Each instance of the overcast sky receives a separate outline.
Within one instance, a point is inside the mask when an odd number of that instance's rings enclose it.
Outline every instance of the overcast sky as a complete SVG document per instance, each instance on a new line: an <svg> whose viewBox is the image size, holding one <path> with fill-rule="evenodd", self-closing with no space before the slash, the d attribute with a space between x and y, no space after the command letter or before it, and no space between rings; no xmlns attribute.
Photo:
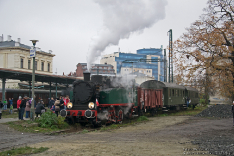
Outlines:
<svg viewBox="0 0 234 156"><path fill-rule="evenodd" d="M207 0L151 0L154 1L160 1L160 3L155 3L150 9L149 6L145 7L146 13L137 6L143 4L145 0L134 0L134 6L129 0L121 0L124 4L123 6L109 7L111 5L120 5L113 3L115 0L0 0L0 35L3 34L6 41L7 35L11 35L13 40L17 40L17 38L21 38L21 43L31 46L33 44L28 40L35 39L39 40L36 46L41 48L44 51L52 50L55 55L53 65L53 72L55 73L57 68L58 74L74 72L78 63L87 63L88 54L93 45L92 43L96 36L99 36L99 40L102 40L102 33L100 33L108 23L108 15L112 13L115 14L115 9L123 9L127 8L132 14L137 16L136 21L141 14L146 14L147 17L152 18L152 22L145 21L145 26L136 31L129 30L130 36L126 37L126 36L119 40L118 45L109 46L100 54L110 54L117 51L126 52L136 53L136 49L149 48L160 48L162 44L165 49L168 45L169 36L168 38L167 33L171 28L173 31L173 40L177 39L185 32L185 28L190 26L191 23L198 19L206 5ZM100 57L92 59L96 61L94 62L99 64ZM117 19L122 19L122 17L117 17ZM135 4L136 1L142 2ZM158 11L154 11L155 7ZM114 28L118 29L119 26ZM151 15L155 13L155 16ZM113 23L111 20L109 23ZM126 23L121 21L119 22Z"/></svg>

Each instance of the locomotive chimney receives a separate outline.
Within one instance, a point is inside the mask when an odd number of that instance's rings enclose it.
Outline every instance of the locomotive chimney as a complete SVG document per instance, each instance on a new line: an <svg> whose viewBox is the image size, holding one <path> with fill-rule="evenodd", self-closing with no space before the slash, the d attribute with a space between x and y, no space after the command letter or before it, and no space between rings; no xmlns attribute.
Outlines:
<svg viewBox="0 0 234 156"><path fill-rule="evenodd" d="M83 72L84 80L85 81L90 81L90 72Z"/></svg>

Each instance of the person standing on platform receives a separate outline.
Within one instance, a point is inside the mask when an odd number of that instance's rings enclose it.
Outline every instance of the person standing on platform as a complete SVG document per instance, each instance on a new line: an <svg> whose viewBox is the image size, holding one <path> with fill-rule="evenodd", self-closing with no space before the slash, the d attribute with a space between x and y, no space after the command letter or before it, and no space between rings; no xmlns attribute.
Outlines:
<svg viewBox="0 0 234 156"><path fill-rule="evenodd" d="M19 119L24 120L23 117L25 110L27 100L27 96L25 96L23 100L22 100L20 105L21 117L21 118Z"/></svg>
<svg viewBox="0 0 234 156"><path fill-rule="evenodd" d="M28 118L30 117L31 101L31 100L29 98L26 103L25 112L26 110L26 116L24 117Z"/></svg>
<svg viewBox="0 0 234 156"><path fill-rule="evenodd" d="M8 103L6 99L4 102L3 100L4 109L2 110L7 110L7 103Z"/></svg>
<svg viewBox="0 0 234 156"><path fill-rule="evenodd" d="M13 108L13 98L9 98L9 109L10 107L9 113L12 114ZM12 105L12 110L11 108Z"/></svg>
<svg viewBox="0 0 234 156"><path fill-rule="evenodd" d="M60 110L60 100L61 99L57 98L54 104L55 106L55 113L57 116L58 118L58 114Z"/></svg>
<svg viewBox="0 0 234 156"><path fill-rule="evenodd" d="M48 105L49 109L51 109L55 102L53 97L51 97L51 100L49 102L49 107Z"/></svg>
<svg viewBox="0 0 234 156"><path fill-rule="evenodd" d="M19 96L19 99L17 101L17 106L19 121L21 119L21 115L20 106L22 99L21 101L21 96Z"/></svg>
<svg viewBox="0 0 234 156"><path fill-rule="evenodd" d="M66 111L67 105L70 101L69 96L67 94L66 97L64 100L64 108Z"/></svg>
<svg viewBox="0 0 234 156"><path fill-rule="evenodd" d="M37 118L40 113L40 118L42 114L42 110L45 110L45 107L43 106L44 102L41 100L40 100L36 107L35 112Z"/></svg>
<svg viewBox="0 0 234 156"><path fill-rule="evenodd" d="M60 111L64 109L64 99L63 101L64 97L60 96Z"/></svg>

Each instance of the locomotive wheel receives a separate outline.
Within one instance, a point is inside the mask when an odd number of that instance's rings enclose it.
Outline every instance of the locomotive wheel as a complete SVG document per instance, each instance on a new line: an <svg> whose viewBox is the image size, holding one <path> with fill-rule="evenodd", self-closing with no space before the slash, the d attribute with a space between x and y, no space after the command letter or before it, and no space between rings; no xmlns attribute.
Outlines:
<svg viewBox="0 0 234 156"><path fill-rule="evenodd" d="M121 108L117 108L119 109L116 109L116 114L117 118L116 119L116 124L117 122L121 124L123 120L124 116L124 113L122 109Z"/></svg>

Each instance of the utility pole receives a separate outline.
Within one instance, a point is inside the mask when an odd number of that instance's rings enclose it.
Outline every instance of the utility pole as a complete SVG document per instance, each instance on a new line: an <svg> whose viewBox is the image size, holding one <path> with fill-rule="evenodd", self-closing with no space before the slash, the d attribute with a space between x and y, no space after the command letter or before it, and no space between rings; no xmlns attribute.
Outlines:
<svg viewBox="0 0 234 156"><path fill-rule="evenodd" d="M167 66L166 53L166 49L164 49L164 82L167 82Z"/></svg>
<svg viewBox="0 0 234 156"><path fill-rule="evenodd" d="M172 36L172 29L171 29L168 31L169 35L169 57L168 55L169 59L169 83L171 83L172 82L173 84L173 52L172 43L173 45Z"/></svg>
<svg viewBox="0 0 234 156"><path fill-rule="evenodd" d="M34 116L35 112L34 105L35 101L34 90L35 74L35 61L36 51L35 46L37 41L38 43L38 40L29 40L32 41L33 45L33 49L30 50L30 57L34 58L33 59L33 63L32 76L32 101L30 113L30 117L33 122L34 120Z"/></svg>

